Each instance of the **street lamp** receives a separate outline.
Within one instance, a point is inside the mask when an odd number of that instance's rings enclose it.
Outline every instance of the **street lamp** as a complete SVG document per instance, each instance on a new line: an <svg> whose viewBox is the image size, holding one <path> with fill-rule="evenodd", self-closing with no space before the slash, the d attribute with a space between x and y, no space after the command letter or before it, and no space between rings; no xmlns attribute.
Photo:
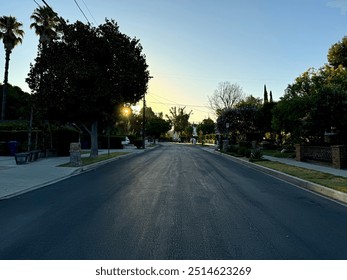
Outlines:
<svg viewBox="0 0 347 280"><path fill-rule="evenodd" d="M126 132L127 133L129 133L130 126L129 117L131 116L132 112L132 110L129 105L124 105L121 109L121 113L124 118L125 116L126 128L125 126Z"/></svg>
<svg viewBox="0 0 347 280"><path fill-rule="evenodd" d="M129 117L131 115L132 111L130 107L124 106L122 109L122 113L125 117Z"/></svg>
<svg viewBox="0 0 347 280"><path fill-rule="evenodd" d="M145 136L146 118L145 114L146 110L146 91L143 96L143 114L142 131L142 145L144 150L145 148L145 138L146 134ZM148 81L153 78L153 76L149 76L148 79Z"/></svg>

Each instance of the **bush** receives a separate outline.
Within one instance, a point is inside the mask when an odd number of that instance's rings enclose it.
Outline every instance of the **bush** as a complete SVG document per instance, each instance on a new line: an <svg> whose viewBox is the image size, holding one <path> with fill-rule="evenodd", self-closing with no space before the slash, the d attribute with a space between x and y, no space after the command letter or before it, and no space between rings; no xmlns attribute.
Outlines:
<svg viewBox="0 0 347 280"><path fill-rule="evenodd" d="M244 156L248 158L251 156L251 149L250 149L246 147L239 147L238 149L238 153L240 156Z"/></svg>
<svg viewBox="0 0 347 280"><path fill-rule="evenodd" d="M250 156L250 160L252 161L261 160L263 158L263 154L261 150L260 149L256 149L252 151Z"/></svg>
<svg viewBox="0 0 347 280"><path fill-rule="evenodd" d="M241 141L243 142L239 142L239 147L246 148L251 148L252 147L252 143L247 141Z"/></svg>
<svg viewBox="0 0 347 280"><path fill-rule="evenodd" d="M141 139L135 139L133 143L138 149L142 148L143 146L143 140Z"/></svg>
<svg viewBox="0 0 347 280"><path fill-rule="evenodd" d="M238 147L234 145L229 145L229 146L227 150L228 153L238 153Z"/></svg>

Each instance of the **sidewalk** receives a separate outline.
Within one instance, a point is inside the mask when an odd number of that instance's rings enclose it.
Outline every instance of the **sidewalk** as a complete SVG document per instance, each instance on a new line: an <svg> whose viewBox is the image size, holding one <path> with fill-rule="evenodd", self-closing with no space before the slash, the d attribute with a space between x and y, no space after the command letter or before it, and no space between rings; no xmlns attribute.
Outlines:
<svg viewBox="0 0 347 280"><path fill-rule="evenodd" d="M87 169L94 168L98 165L106 163L104 162L94 164L84 167L59 167L57 166L70 162L70 157L55 157L40 159L34 162L22 165L16 165L14 156L10 157L1 156L0 159L0 200L8 198L34 190L39 188L59 181L75 175ZM110 152L127 152L128 154L111 159L113 160L117 160L130 154L143 152L146 150L136 149L122 149L118 150L110 150ZM108 150L99 150L99 154L104 154L108 152ZM87 154L81 156L89 156Z"/></svg>
<svg viewBox="0 0 347 280"><path fill-rule="evenodd" d="M319 164L317 164L305 162L296 161L295 159L279 158L268 156L262 156L266 159L282 163L289 165L300 167L317 171L325 173L332 174L336 176L347 177L347 170L345 169L335 169L335 168Z"/></svg>

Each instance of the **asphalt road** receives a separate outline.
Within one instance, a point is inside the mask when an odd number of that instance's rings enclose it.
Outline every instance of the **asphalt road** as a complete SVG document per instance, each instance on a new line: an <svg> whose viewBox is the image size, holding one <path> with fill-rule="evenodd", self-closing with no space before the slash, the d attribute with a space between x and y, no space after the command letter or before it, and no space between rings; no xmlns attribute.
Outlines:
<svg viewBox="0 0 347 280"><path fill-rule="evenodd" d="M111 163L97 169L12 199L0 201L0 259L224 259L347 259L347 208L341 205L234 162L221 156L205 151L198 147L185 145L164 145L156 149Z"/></svg>

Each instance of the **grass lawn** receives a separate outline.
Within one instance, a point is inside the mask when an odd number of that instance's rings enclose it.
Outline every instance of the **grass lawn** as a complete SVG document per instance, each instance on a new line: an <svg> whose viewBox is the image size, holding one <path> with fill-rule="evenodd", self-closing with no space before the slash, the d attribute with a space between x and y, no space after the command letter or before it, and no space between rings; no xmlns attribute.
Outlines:
<svg viewBox="0 0 347 280"><path fill-rule="evenodd" d="M325 173L298 167L288 165L277 162L269 161L257 161L253 163L273 169L293 176L299 178L312 182L319 184L323 186L343 192L347 193L347 178L337 176L330 174Z"/></svg>
<svg viewBox="0 0 347 280"><path fill-rule="evenodd" d="M82 166L84 166L99 162L109 159L121 156L122 155L129 154L126 152L113 152L109 154L111 155L105 154L99 155L99 156L95 158L83 157L81 158L82 162ZM67 164L60 165L60 167L70 167L70 165L69 163L65 163Z"/></svg>

